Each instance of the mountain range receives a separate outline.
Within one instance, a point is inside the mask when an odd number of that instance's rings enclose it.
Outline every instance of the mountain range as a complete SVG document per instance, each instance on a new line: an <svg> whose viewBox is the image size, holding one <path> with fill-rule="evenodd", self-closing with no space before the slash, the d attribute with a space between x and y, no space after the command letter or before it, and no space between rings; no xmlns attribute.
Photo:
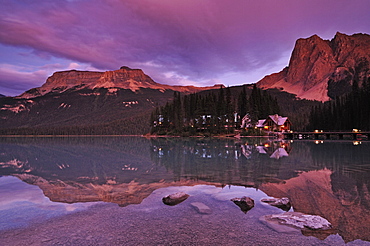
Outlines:
<svg viewBox="0 0 370 246"><path fill-rule="evenodd" d="M276 88L296 95L300 98L305 99L323 101L327 101L348 92L355 81L360 85L370 77L370 35L364 34L355 34L350 36L337 32L335 36L332 40L323 40L319 36L315 35L305 39L298 39L296 43L290 59L289 66L277 73L269 75L256 83L261 89Z"/></svg>
<svg viewBox="0 0 370 246"><path fill-rule="evenodd" d="M124 66L117 70L102 72L80 71L75 70L56 72L40 87L31 89L15 97L0 97L0 134L51 134L55 135L76 134L143 134L149 132L149 116L155 107L163 105L172 100L175 92L179 92L183 94L196 93L207 93L223 86L217 85L211 87L177 86L164 85L154 81L140 69L133 69ZM282 113L290 117L296 126L308 123L301 112L307 115L314 102L305 100L327 101L348 92L356 81L359 86L370 77L370 36L366 34L356 34L349 36L338 32L332 40L324 40L315 35L305 39L298 39L292 53L289 65L280 72L265 77L257 83L258 87L265 89L277 99L280 105ZM241 86L231 87L232 98L236 99L241 91ZM251 91L251 86L246 86L247 90Z"/></svg>
<svg viewBox="0 0 370 246"><path fill-rule="evenodd" d="M79 71L73 70L53 73L41 87L31 89L16 97L5 97L0 99L0 127L8 134L10 129L16 129L16 133L49 134L135 134L148 131L147 121L148 116L155 107L162 105L172 99L175 91L187 94L215 88L219 88L219 84L212 87L172 86L156 83L140 69L133 69L126 67L122 67L116 71L99 72ZM145 129L138 130L139 126Z"/></svg>
<svg viewBox="0 0 370 246"><path fill-rule="evenodd" d="M75 70L56 72L47 79L46 83L40 87L29 90L17 97L21 99L28 99L46 95L52 93L62 93L70 91L91 90L105 88L107 89L109 94L116 94L118 90L130 90L133 92L137 92L142 88L158 90L162 92L169 90L185 93L193 93L214 88L214 87L177 86L173 86L156 83L140 69L132 69L123 65L119 70L102 72L80 71Z"/></svg>

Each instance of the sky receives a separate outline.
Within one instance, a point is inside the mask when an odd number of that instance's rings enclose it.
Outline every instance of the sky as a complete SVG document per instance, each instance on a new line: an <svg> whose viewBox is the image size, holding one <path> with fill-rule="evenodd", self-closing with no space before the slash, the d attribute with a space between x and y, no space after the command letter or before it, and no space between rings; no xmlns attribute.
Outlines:
<svg viewBox="0 0 370 246"><path fill-rule="evenodd" d="M11 96L18 95L29 89L41 86L54 72L74 69L78 70L101 71L116 70L123 66L141 69L158 83L174 85L208 86L221 83L227 86L255 83L267 75L280 71L287 65L296 40L317 34L324 39L332 39L337 31L350 35L357 33L370 33L370 0L178 0L0 0L0 94Z"/></svg>

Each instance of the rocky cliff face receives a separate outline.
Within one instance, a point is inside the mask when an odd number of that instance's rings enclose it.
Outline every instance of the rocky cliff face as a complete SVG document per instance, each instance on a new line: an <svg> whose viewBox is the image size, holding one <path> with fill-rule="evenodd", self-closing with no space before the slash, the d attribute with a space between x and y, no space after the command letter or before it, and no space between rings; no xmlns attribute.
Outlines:
<svg viewBox="0 0 370 246"><path fill-rule="evenodd" d="M160 84L155 82L140 69L133 69L126 67L121 67L119 70L102 72L78 71L75 70L56 72L47 79L46 83L40 87L29 90L19 96L18 98L32 98L44 95L53 92L61 93L70 90L105 88L112 90L119 89L128 89L135 92L143 88L157 89L162 91L167 90L173 90L187 93L191 93L214 88L216 87L205 87L183 86L172 86Z"/></svg>
<svg viewBox="0 0 370 246"><path fill-rule="evenodd" d="M341 95L348 91L352 87L354 80L360 85L370 77L370 35L364 34L356 34L349 36L338 32L332 40L324 40L316 35L310 37L306 39L298 39L293 50L288 67L284 68L281 72L267 76L256 84L261 88L277 88L297 95L298 97L313 100L326 101Z"/></svg>

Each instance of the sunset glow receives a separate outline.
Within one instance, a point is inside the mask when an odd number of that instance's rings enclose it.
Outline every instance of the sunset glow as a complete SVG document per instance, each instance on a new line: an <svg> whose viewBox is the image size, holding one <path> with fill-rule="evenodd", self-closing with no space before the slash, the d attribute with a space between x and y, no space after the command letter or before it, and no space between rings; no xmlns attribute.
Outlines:
<svg viewBox="0 0 370 246"><path fill-rule="evenodd" d="M217 0L166 1L142 0L138 1L102 0L14 1L1 0L0 19L0 94L14 96L34 87L41 86L52 72L71 69L84 70L114 70L122 66L140 68L157 82L172 85L181 84L203 86L217 84L233 85L256 82L266 75L279 71L287 65L296 39L303 38L316 34L325 39L330 39L339 31L347 34L360 33L370 33L369 0L286 1L282 2L273 0L257 1L234 0L230 1Z"/></svg>

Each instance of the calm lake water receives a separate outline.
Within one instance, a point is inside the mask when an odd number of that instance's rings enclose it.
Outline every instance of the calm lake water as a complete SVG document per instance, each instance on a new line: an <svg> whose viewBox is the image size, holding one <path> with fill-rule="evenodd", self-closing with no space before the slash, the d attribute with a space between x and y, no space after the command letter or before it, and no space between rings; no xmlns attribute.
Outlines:
<svg viewBox="0 0 370 246"><path fill-rule="evenodd" d="M62 138L0 138L0 231L10 233L14 230L26 231L34 225L65 216L84 215L86 219L97 215L85 215L91 210L97 211L116 205L117 213L131 223L132 236L119 238L115 235L105 239L104 244L122 243L136 245L139 238L132 235L139 230L154 244L203 245L218 243L240 245L251 245L274 244L274 240L290 239L288 244L309 245L339 245L343 244L358 245L370 245L370 142L330 141L273 141L265 138L231 139L206 139L115 137L68 137ZM323 216L332 224L333 229L322 231L303 230L296 232L281 232L260 219L265 215L285 212L259 201L268 197L288 197L292 203L291 211ZM166 206L161 201L162 197L181 191L186 192L191 197L176 206ZM248 195L255 200L255 207L245 214L229 199ZM210 208L209 214L200 214L191 206L191 202L201 202ZM174 218L183 225L177 229L160 227L157 223L170 223ZM134 220L143 216L150 219L143 229ZM166 241L160 241L169 235L176 235ZM220 226L225 226L221 234ZM54 244L51 237L49 243Z"/></svg>

